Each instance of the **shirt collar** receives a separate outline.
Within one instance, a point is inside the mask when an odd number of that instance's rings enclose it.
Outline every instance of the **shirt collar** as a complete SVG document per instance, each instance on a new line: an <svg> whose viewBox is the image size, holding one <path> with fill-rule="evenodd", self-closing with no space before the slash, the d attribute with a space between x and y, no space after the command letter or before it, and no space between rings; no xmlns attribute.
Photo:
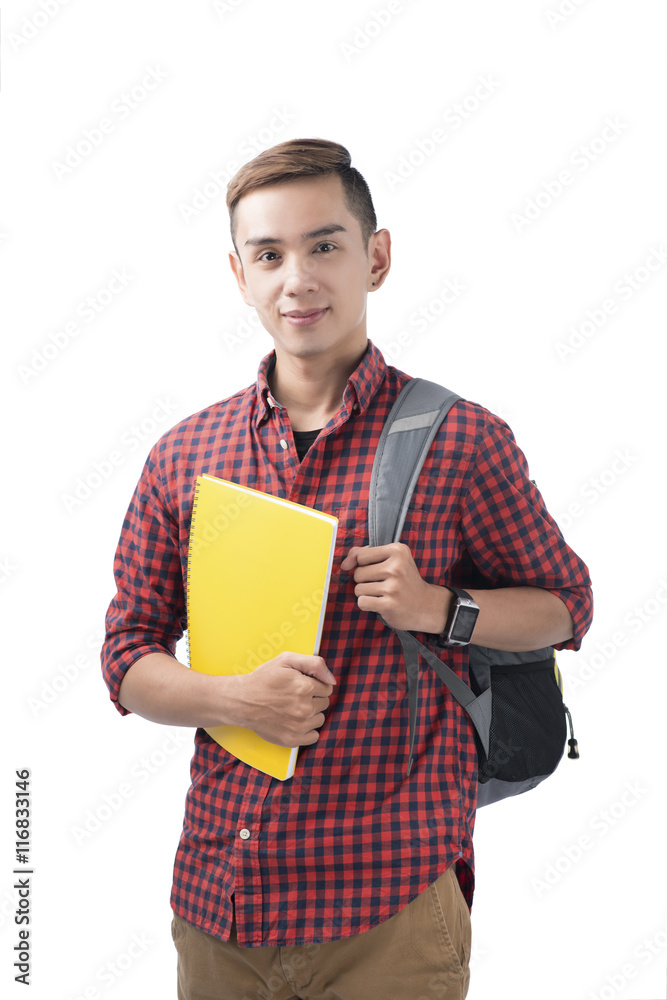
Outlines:
<svg viewBox="0 0 667 1000"><path fill-rule="evenodd" d="M359 414L365 412L380 386L386 374L387 366L382 353L369 339L366 351L355 371L349 377L341 400L349 417L353 412ZM272 399L268 378L275 365L276 354L273 350L260 361L256 384L256 394L257 402L255 418L256 425L260 426L264 419L271 415Z"/></svg>

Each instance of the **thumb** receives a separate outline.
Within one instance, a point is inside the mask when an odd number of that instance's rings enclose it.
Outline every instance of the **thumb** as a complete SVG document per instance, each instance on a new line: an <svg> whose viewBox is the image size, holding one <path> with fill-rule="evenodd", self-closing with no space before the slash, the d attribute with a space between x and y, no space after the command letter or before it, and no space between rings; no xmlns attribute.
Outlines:
<svg viewBox="0 0 667 1000"><path fill-rule="evenodd" d="M345 571L351 571L358 565L357 554L360 550L361 546L353 546L349 551L341 563L341 568Z"/></svg>

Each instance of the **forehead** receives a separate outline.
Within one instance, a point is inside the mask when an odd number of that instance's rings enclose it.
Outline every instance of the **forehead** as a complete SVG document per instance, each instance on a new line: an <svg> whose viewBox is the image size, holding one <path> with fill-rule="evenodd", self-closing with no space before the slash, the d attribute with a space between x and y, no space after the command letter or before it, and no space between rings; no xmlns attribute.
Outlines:
<svg viewBox="0 0 667 1000"><path fill-rule="evenodd" d="M359 224L347 207L342 182L337 174L320 177L301 178L291 181L263 186L248 193L239 200L236 211L237 227L237 242L240 246L249 238L275 237L290 242L298 242L303 233L331 223L338 223L353 233L355 225L360 230Z"/></svg>

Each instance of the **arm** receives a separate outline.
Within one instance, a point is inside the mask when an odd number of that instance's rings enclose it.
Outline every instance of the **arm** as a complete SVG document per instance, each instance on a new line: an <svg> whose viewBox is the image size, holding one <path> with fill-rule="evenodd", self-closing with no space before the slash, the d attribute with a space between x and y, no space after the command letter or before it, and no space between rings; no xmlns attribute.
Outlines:
<svg viewBox="0 0 667 1000"><path fill-rule="evenodd" d="M137 660L126 673L120 687L119 700L123 708L158 723L170 725L212 727L223 724L250 728L265 739L282 746L309 745L317 741L335 679L320 656L285 652L244 675L215 676L193 671L166 653L151 653Z"/></svg>
<svg viewBox="0 0 667 1000"><path fill-rule="evenodd" d="M513 651L530 650L550 645L577 650L592 618L592 595L587 567L565 542L528 473L528 465L507 424L484 409L471 404L479 415L476 431L473 425L456 445L470 459L463 458L459 518L460 540L482 578L494 589L472 589L453 565L449 581L467 590L480 608L473 639L476 644ZM440 634L445 626L452 597L451 591L423 580L407 546L397 542L385 546L352 548L340 567L353 574L359 609L378 613L394 628Z"/></svg>
<svg viewBox="0 0 667 1000"><path fill-rule="evenodd" d="M192 671L169 654L153 652L146 655L135 661L126 673L121 683L118 700L124 709L160 724L182 726L213 726L225 723L236 725L238 710L237 676L219 677Z"/></svg>
<svg viewBox="0 0 667 1000"><path fill-rule="evenodd" d="M429 584L422 578L407 546L401 543L393 543L384 546L352 548L341 565L344 570L354 570L355 592L360 610L379 612L387 623L394 628L439 634L444 630L453 594L445 587ZM535 649L569 640L573 634L573 624L569 610L560 598L548 591L537 587L512 587L489 590L466 589L479 606L480 610L474 632L474 643L496 649L517 651Z"/></svg>
<svg viewBox="0 0 667 1000"><path fill-rule="evenodd" d="M514 587L491 590L476 590L465 588L480 609L473 636L474 643L494 649L512 651L526 651L565 642L573 637L573 624L571 614L562 600L549 591L534 587ZM418 629L429 633L439 634L444 631L453 597L453 593L445 588L434 586L432 595L433 611L429 619L424 618L427 628L422 623Z"/></svg>
<svg viewBox="0 0 667 1000"><path fill-rule="evenodd" d="M249 727L268 741L287 746L307 745L316 741L334 681L321 657L286 652L260 666L251 674L220 677L191 671L172 655L187 623L183 580L187 569L181 548L187 545L187 523L181 526L177 503L170 499L160 467L160 443L151 451L125 517L113 567L118 590L110 605L106 620L107 632L101 655L103 673L112 700L122 715L134 712L161 724L210 727L225 723Z"/></svg>

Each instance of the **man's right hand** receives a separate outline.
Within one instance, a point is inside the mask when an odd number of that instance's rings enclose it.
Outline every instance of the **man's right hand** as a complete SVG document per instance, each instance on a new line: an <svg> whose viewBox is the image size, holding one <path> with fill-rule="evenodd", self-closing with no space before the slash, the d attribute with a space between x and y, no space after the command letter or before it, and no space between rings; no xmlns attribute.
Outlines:
<svg viewBox="0 0 667 1000"><path fill-rule="evenodd" d="M325 720L324 712L327 708L335 680L322 657L286 651L257 667L249 674L235 675L236 685L235 695L237 724L251 729L265 740L274 744L290 747L311 745L319 739L319 730Z"/></svg>

